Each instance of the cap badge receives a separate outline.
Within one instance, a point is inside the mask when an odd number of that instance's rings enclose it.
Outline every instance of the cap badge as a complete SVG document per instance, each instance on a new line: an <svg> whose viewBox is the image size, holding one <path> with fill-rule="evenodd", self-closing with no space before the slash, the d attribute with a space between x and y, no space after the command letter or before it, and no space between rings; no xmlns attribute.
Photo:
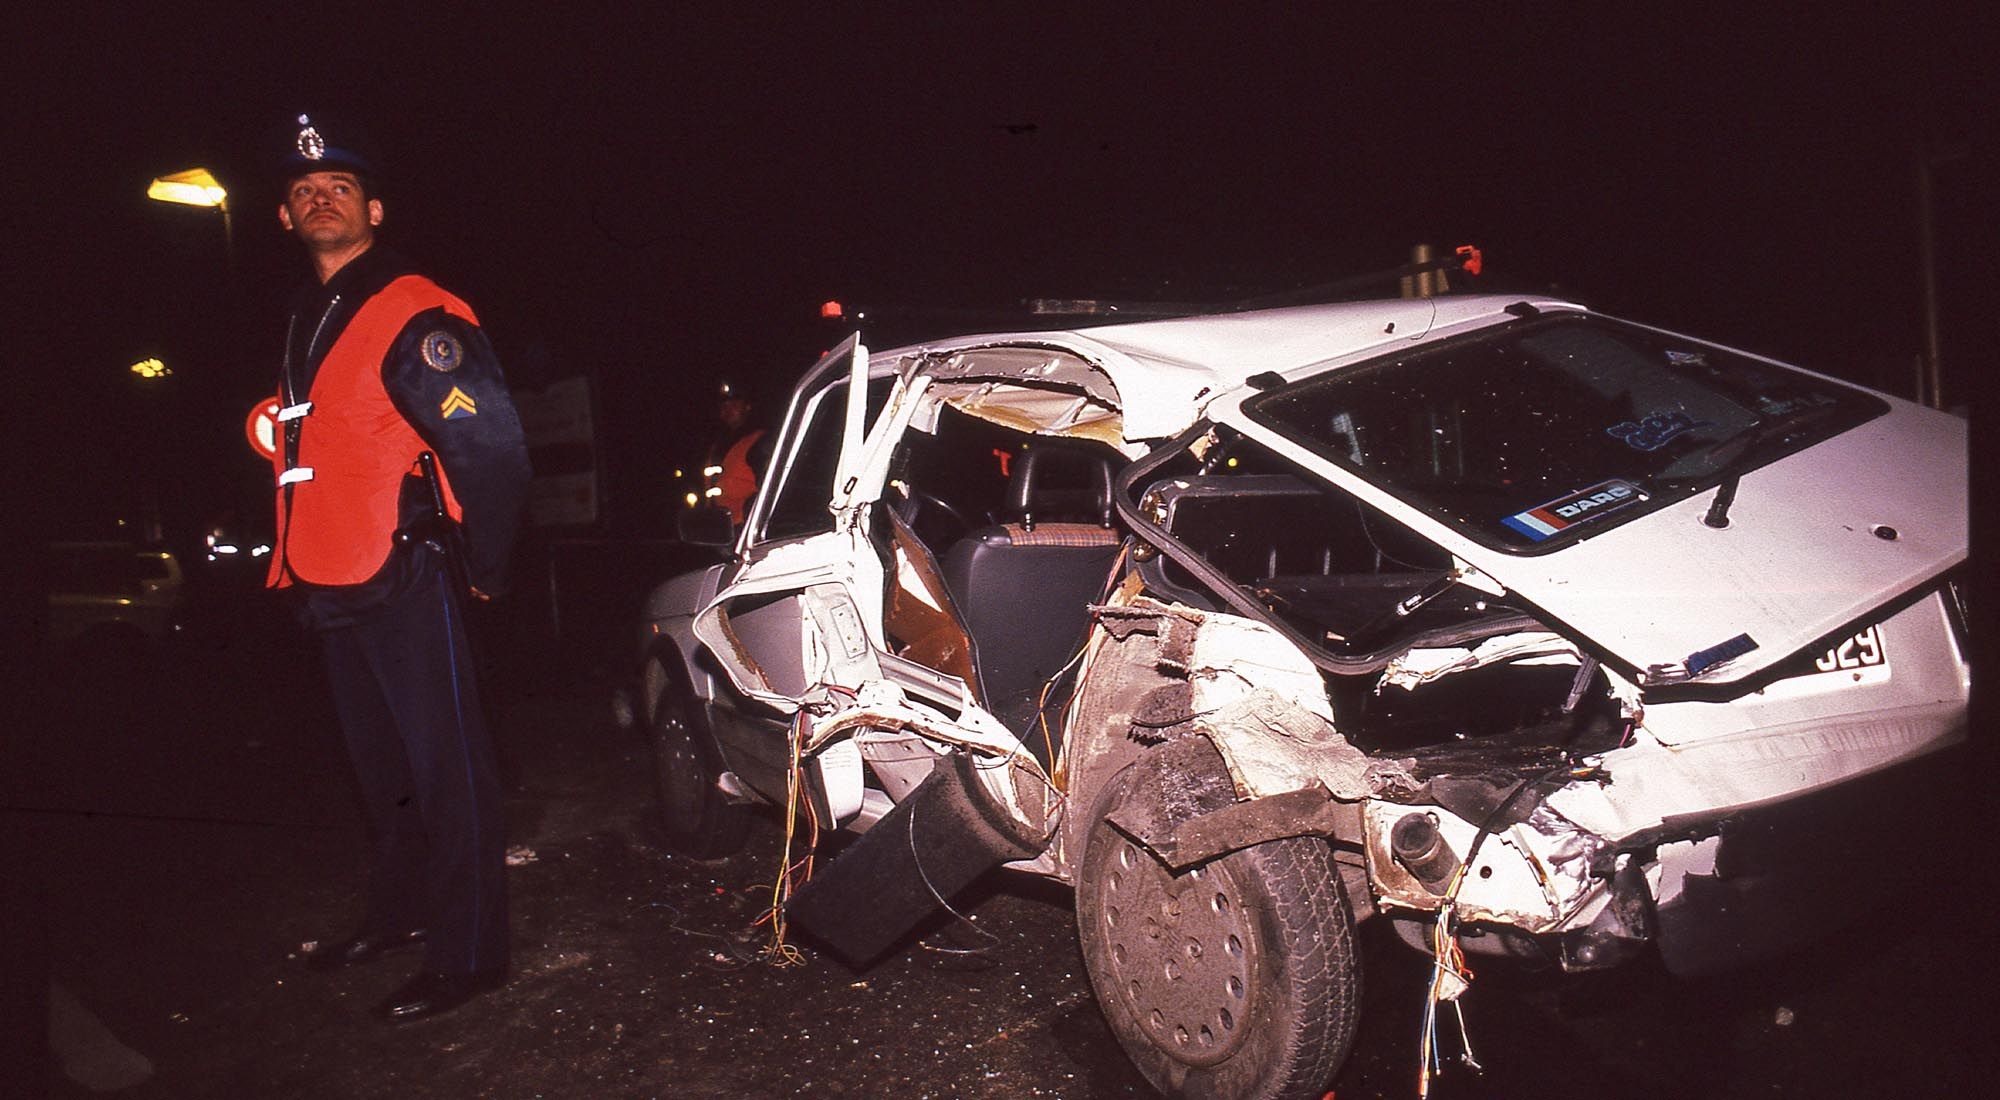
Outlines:
<svg viewBox="0 0 2000 1100"><path fill-rule="evenodd" d="M309 116L303 114L297 117L301 128L297 135L295 144L299 155L308 160L317 161L324 157L326 150L325 142L320 134L310 121Z"/></svg>

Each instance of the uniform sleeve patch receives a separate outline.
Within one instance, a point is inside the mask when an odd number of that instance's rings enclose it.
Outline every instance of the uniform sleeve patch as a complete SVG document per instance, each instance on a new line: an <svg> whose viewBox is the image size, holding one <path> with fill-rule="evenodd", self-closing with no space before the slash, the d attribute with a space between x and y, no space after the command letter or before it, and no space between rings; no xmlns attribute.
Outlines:
<svg viewBox="0 0 2000 1100"><path fill-rule="evenodd" d="M442 418L446 421L475 416L477 412L476 403L473 398L455 385L441 403L439 407Z"/></svg>
<svg viewBox="0 0 2000 1100"><path fill-rule="evenodd" d="M422 359L431 370L448 373L457 370L464 363L464 353L462 343L450 332L440 329L431 332L424 337L420 344Z"/></svg>

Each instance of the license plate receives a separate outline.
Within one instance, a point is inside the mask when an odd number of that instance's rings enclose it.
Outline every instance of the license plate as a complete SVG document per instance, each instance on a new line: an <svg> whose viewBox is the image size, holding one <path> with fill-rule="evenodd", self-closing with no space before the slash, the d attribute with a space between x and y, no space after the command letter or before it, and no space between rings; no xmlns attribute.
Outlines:
<svg viewBox="0 0 2000 1100"><path fill-rule="evenodd" d="M1813 664L1817 672L1828 673L1845 671L1886 664L1886 655L1880 638L1879 627L1872 626L1824 652Z"/></svg>

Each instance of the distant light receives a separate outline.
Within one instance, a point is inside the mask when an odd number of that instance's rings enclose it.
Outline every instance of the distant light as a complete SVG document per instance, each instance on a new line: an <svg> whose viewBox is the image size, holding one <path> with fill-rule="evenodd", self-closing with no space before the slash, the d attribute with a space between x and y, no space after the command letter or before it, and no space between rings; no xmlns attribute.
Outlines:
<svg viewBox="0 0 2000 1100"><path fill-rule="evenodd" d="M1239 464L1239 460L1235 457L1232 456L1226 460L1225 466L1229 468L1236 468Z"/></svg>
<svg viewBox="0 0 2000 1100"><path fill-rule="evenodd" d="M704 477L710 478L722 476L723 471L723 467L716 465L704 466L702 473Z"/></svg>
<svg viewBox="0 0 2000 1100"><path fill-rule="evenodd" d="M685 495L685 500L688 507L694 507L699 504L700 498L695 492L690 492Z"/></svg>
<svg viewBox="0 0 2000 1100"><path fill-rule="evenodd" d="M704 496L711 498L718 498L721 494L722 490L720 486L713 486L705 490Z"/></svg>
<svg viewBox="0 0 2000 1100"><path fill-rule="evenodd" d="M227 192L205 168L197 167L153 179L148 187L147 197L158 201L202 207L220 207L226 204Z"/></svg>
<svg viewBox="0 0 2000 1100"><path fill-rule="evenodd" d="M844 308L838 300L827 300L820 305L819 316L824 319L837 319L844 316Z"/></svg>
<svg viewBox="0 0 2000 1100"><path fill-rule="evenodd" d="M272 548L269 545L261 544L252 548L250 552L252 557L258 557L266 555L270 553Z"/></svg>
<svg viewBox="0 0 2000 1100"><path fill-rule="evenodd" d="M230 544L222 544L218 543L213 548L215 553L219 554L230 555L236 554L240 552L237 546Z"/></svg>
<svg viewBox="0 0 2000 1100"><path fill-rule="evenodd" d="M128 369L137 376L144 379L155 379L170 376L173 372L159 358L150 358L132 364Z"/></svg>
<svg viewBox="0 0 2000 1100"><path fill-rule="evenodd" d="M676 468L673 472L673 478L678 480L685 476L683 468Z"/></svg>

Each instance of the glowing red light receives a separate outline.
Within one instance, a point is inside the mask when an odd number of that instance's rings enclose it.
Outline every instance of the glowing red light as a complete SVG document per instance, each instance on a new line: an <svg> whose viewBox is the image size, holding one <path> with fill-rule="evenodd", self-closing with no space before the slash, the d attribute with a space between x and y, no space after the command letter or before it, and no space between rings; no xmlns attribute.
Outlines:
<svg viewBox="0 0 2000 1100"><path fill-rule="evenodd" d="M836 319L844 316L844 309L841 303L836 300L827 300L820 305L819 312L820 317L826 319Z"/></svg>

